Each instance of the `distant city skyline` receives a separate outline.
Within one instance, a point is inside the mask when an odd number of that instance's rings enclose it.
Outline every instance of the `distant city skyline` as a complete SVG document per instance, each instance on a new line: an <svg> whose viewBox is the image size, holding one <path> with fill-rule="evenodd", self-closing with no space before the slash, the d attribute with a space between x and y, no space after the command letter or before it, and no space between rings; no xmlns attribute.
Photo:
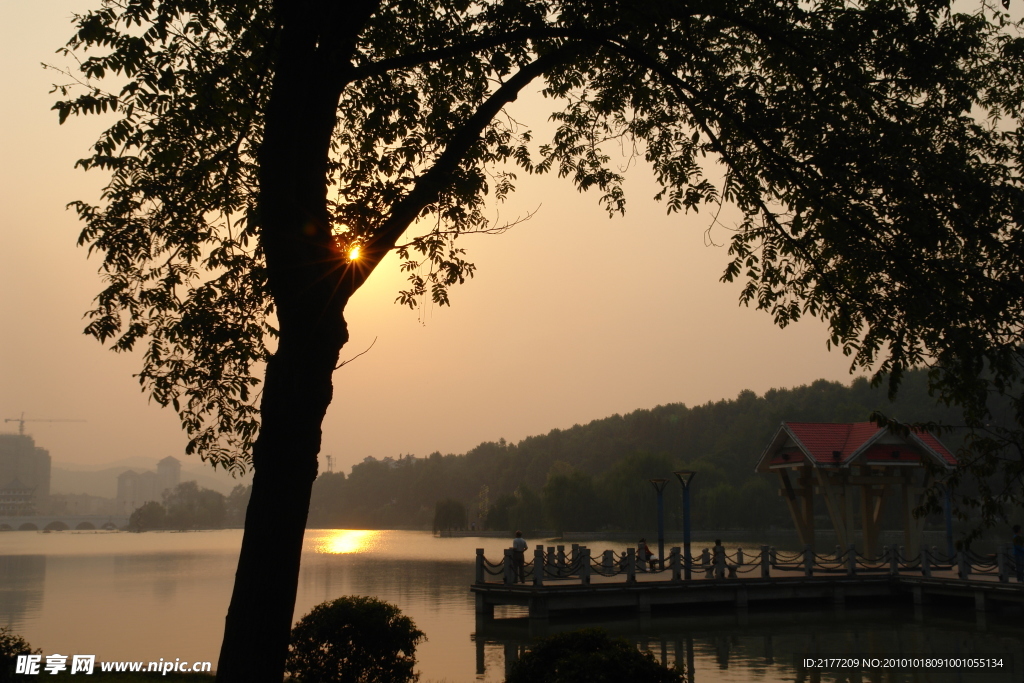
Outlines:
<svg viewBox="0 0 1024 683"><path fill-rule="evenodd" d="M335 374L335 400L325 420L322 455L334 456L334 471L346 471L366 457L463 453L483 441L513 441L620 413L677 401L692 405L734 397L741 391L797 386L821 378L849 382L849 359L826 349L826 327L809 320L780 331L766 314L738 307L739 285L718 282L728 258L726 245L730 220L725 210L709 234L714 207L686 216L667 216L642 168L629 172L627 216L608 220L593 194L579 196L568 181L552 177L520 178L520 190L507 203L490 208L499 223L538 210L534 218L499 236L469 236L462 241L479 269L475 279L452 290L452 308L403 309L393 302L404 281L395 264L385 262L347 309L351 341L341 353L344 360L371 349ZM28 423L25 430L57 461L93 465L145 453L175 456L187 467L199 459L184 454L186 439L173 412L149 403L133 376L140 367L139 353L115 355L82 333L85 312L101 287L96 261L75 245L80 225L64 204L77 198L97 202L104 174L72 169L99 132L102 120L71 120L59 127L48 86L68 78L40 67L40 62L64 64L54 52L71 34L70 14L97 6L95 0L53 0L47 3L2 3L0 54L7 90L0 108L0 240L0 321L0 418L81 419L82 423ZM546 117L538 97L522 97L514 114L542 132ZM0 423L0 430L16 432L17 424Z"/></svg>

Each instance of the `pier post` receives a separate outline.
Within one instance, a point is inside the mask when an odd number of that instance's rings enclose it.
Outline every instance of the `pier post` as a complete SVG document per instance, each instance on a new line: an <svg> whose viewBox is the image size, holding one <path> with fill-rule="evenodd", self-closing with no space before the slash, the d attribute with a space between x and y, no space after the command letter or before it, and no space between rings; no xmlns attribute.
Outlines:
<svg viewBox="0 0 1024 683"><path fill-rule="evenodd" d="M772 567L776 567L778 563L777 552L776 548L774 546L770 548L770 563Z"/></svg>
<svg viewBox="0 0 1024 683"><path fill-rule="evenodd" d="M512 574L513 570L512 564L512 550L507 547L504 551L502 566L503 568L503 583L510 586L514 581Z"/></svg>
<svg viewBox="0 0 1024 683"><path fill-rule="evenodd" d="M772 552L768 545L761 545L761 578L770 578L770 563Z"/></svg>
<svg viewBox="0 0 1024 683"><path fill-rule="evenodd" d="M809 577L813 576L813 569L814 553L811 544L806 544L804 550L804 566L805 576Z"/></svg>
<svg viewBox="0 0 1024 683"><path fill-rule="evenodd" d="M921 549L921 572L923 577L931 577L931 552L927 545L922 544Z"/></svg>
<svg viewBox="0 0 1024 683"><path fill-rule="evenodd" d="M533 581L534 586L543 586L543 580L545 560L544 547L543 545L537 545L534 554Z"/></svg>
<svg viewBox="0 0 1024 683"><path fill-rule="evenodd" d="M742 548L737 548L737 558L736 563L740 569L744 564L744 554Z"/></svg>
<svg viewBox="0 0 1024 683"><path fill-rule="evenodd" d="M546 549L546 564L548 571L556 576L561 576L561 573L558 568L556 561L555 548L549 545Z"/></svg>
<svg viewBox="0 0 1024 683"><path fill-rule="evenodd" d="M962 579L966 579L970 576L971 569L966 550L962 550L957 551L957 561L959 572L959 577Z"/></svg>
<svg viewBox="0 0 1024 683"><path fill-rule="evenodd" d="M631 584L636 583L636 550L631 547L627 549L627 578L626 580L627 584Z"/></svg>
<svg viewBox="0 0 1024 683"><path fill-rule="evenodd" d="M602 569L606 572L611 573L613 572L614 558L613 560L614 551L610 550L605 550L602 554Z"/></svg>
<svg viewBox="0 0 1024 683"><path fill-rule="evenodd" d="M476 548L475 578L475 582L479 584L485 582L484 548Z"/></svg>
<svg viewBox="0 0 1024 683"><path fill-rule="evenodd" d="M889 574L895 577L899 572L897 546L893 545L885 546L885 552L888 553L890 569Z"/></svg>
<svg viewBox="0 0 1024 683"><path fill-rule="evenodd" d="M556 548L558 572L559 576L567 576L566 567L565 545L557 545Z"/></svg>
<svg viewBox="0 0 1024 683"><path fill-rule="evenodd" d="M702 551L701 558L702 568L706 570L711 563L709 549L705 548Z"/></svg>
<svg viewBox="0 0 1024 683"><path fill-rule="evenodd" d="M579 544L571 544L571 556L569 562L574 565L578 562L580 548Z"/></svg>
<svg viewBox="0 0 1024 683"><path fill-rule="evenodd" d="M672 547L670 550L671 581L676 583L681 581L681 572L682 568L681 557L681 549L678 547Z"/></svg>
<svg viewBox="0 0 1024 683"><path fill-rule="evenodd" d="M581 585L590 585L591 567L591 550L585 547L581 549L581 564L579 572L581 583Z"/></svg>
<svg viewBox="0 0 1024 683"><path fill-rule="evenodd" d="M847 574L853 577L856 573L856 551L854 543L849 543L848 554L846 559L847 563Z"/></svg>
<svg viewBox="0 0 1024 683"><path fill-rule="evenodd" d="M1007 554L1003 545L998 545L996 548L996 560L997 564L999 581L1006 584L1009 580L1007 565Z"/></svg>
<svg viewBox="0 0 1024 683"><path fill-rule="evenodd" d="M493 618L494 614L494 605L487 602L484 594L479 592L475 594L475 612L477 616L489 618Z"/></svg>

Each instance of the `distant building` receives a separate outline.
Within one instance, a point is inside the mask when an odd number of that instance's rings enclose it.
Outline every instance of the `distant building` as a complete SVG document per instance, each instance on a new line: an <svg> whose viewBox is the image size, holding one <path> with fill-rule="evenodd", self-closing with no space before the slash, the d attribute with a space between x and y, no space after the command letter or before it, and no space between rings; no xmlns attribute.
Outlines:
<svg viewBox="0 0 1024 683"><path fill-rule="evenodd" d="M37 447L31 436L20 434L0 434L0 515L32 515L37 510L47 509L49 501L51 465L51 459L47 450Z"/></svg>
<svg viewBox="0 0 1024 683"><path fill-rule="evenodd" d="M175 457L168 456L158 462L157 466L158 486L161 487L161 492L166 489L172 489L178 486L180 482L181 464Z"/></svg>
<svg viewBox="0 0 1024 683"><path fill-rule="evenodd" d="M145 471L140 473L129 469L118 476L116 504L118 511L129 513L148 502L152 501L161 502L165 491L175 488L180 482L180 475L181 465L179 460L169 456L157 463L157 471Z"/></svg>

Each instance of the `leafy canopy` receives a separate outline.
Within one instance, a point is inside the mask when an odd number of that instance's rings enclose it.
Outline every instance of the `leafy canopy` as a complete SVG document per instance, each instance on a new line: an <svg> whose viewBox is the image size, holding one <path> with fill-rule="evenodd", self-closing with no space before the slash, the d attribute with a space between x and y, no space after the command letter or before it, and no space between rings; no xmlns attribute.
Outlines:
<svg viewBox="0 0 1024 683"><path fill-rule="evenodd" d="M483 216L484 203L513 192L517 173L555 173L582 189L595 189L609 213L622 213L626 203L615 147L647 162L661 188L657 195L670 213L729 203L740 209L724 279L745 281L742 300L770 312L781 326L810 314L828 321L832 342L858 366L889 374L894 390L906 368L930 363L938 396L965 408L969 425L984 425L991 392L1011 395L1018 424L1024 424L1024 403L1019 396L1024 269L1021 114L1024 40L1000 8L985 4L966 14L938 0L745 0L561 1L393 0L370 3L352 48L330 63L324 86L340 93L327 176L329 215L340 255L361 249L350 288L355 292L387 251L398 251L410 281L398 300L412 307L425 296L447 305L449 287L474 274L457 238L466 232L500 230ZM275 344L275 303L267 287L257 186L264 115L280 45L277 14L268 0L105 0L101 8L76 18L77 31L64 54L79 59L56 107L61 117L111 112L115 120L80 164L112 175L99 203L73 203L85 225L80 241L101 256L106 287L97 298L88 332L119 350L146 347L140 381L158 403L174 405L191 438L189 448L218 464L241 469L258 426L254 370ZM502 108L535 79L552 105L555 134L541 144ZM998 460L1016 434L1004 434L990 454L1011 480L1021 475L1020 460ZM707 172L716 161L725 167L720 185Z"/></svg>
<svg viewBox="0 0 1024 683"><path fill-rule="evenodd" d="M346 596L316 606L296 624L292 633L286 669L291 678L301 683L402 683L416 681L419 677L414 672L416 647L425 637L409 617L403 615L398 607L372 597Z"/></svg>

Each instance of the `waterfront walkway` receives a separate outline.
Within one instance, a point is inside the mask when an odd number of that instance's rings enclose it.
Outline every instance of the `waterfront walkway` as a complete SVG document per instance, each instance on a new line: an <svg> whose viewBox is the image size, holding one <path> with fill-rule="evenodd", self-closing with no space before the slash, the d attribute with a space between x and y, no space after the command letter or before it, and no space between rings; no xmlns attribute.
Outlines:
<svg viewBox="0 0 1024 683"><path fill-rule="evenodd" d="M532 618L545 618L554 613L594 609L632 609L648 613L652 608L728 604L741 608L760 602L826 601L836 604L861 600L905 600L920 604L934 600L962 604L983 612L1007 604L1024 605L1024 584L1010 581L1014 563L1007 549L1002 547L993 555L958 553L948 558L932 547L909 559L898 546L886 546L880 558L867 559L852 549L821 555L809 550L786 554L764 545L757 554L706 550L691 563L690 579L686 579L685 562L678 548L673 548L663 567L646 567L631 548L624 553L605 551L595 559L587 547L574 545L567 553L563 546L537 547L530 562L523 562L523 582L516 581L518 572L510 549L497 563L486 560L481 549L477 550L475 582L472 587L478 616L491 617L496 605L526 605Z"/></svg>

